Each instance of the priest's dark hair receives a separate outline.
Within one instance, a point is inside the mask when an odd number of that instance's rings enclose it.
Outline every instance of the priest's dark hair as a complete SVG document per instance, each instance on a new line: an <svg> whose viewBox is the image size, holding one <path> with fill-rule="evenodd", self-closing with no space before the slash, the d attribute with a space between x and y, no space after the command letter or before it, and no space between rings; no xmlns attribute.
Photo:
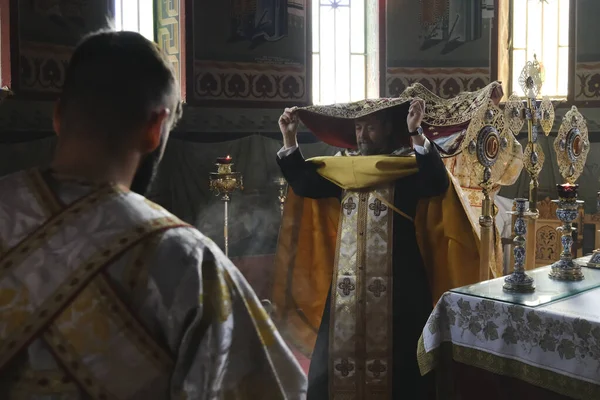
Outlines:
<svg viewBox="0 0 600 400"><path fill-rule="evenodd" d="M171 64L155 43L151 42L138 33L104 29L85 36L76 48L68 65L64 84L57 110L61 120L61 134L68 135L73 132L80 134L101 135L106 139L120 141L153 118L153 110L164 107L171 111L167 120L169 130L173 128L182 113L180 89Z"/></svg>

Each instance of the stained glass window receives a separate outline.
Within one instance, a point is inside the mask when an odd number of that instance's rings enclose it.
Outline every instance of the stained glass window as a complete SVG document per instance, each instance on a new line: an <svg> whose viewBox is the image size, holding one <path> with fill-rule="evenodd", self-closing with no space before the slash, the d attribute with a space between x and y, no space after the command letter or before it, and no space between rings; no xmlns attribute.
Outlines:
<svg viewBox="0 0 600 400"><path fill-rule="evenodd" d="M312 0L312 32L313 82L312 95L314 104L323 104L340 103L360 100L366 98L367 92L367 71L366 64L367 60L366 37L366 2L371 0Z"/></svg>
<svg viewBox="0 0 600 400"><path fill-rule="evenodd" d="M151 41L155 41L154 28L154 11L153 0L115 0L115 12L114 14L115 26L117 30L132 31L138 32Z"/></svg>
<svg viewBox="0 0 600 400"><path fill-rule="evenodd" d="M545 77L541 94L552 97L566 97L568 93L569 73L569 32L570 0L512 0L512 61L511 76L512 90L520 94L521 90L518 85L518 78L527 61L534 61L534 55L542 65L545 73Z"/></svg>

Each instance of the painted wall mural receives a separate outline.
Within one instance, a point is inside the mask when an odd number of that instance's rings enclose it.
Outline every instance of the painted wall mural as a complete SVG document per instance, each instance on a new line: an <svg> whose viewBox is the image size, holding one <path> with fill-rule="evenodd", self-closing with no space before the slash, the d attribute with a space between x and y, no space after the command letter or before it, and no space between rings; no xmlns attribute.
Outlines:
<svg viewBox="0 0 600 400"><path fill-rule="evenodd" d="M386 95L396 96L406 87L416 82L421 83L440 96L446 98L451 97L464 90L473 90L484 86L490 82L490 39L494 5L493 0L422 0L418 1L404 0L389 0L387 7L387 50Z"/></svg>
<svg viewBox="0 0 600 400"><path fill-rule="evenodd" d="M16 80L13 74L13 86L18 95L25 94L39 95L52 97L59 93L63 84L65 71L69 60L75 46L82 36L91 31L105 27L111 0L32 0L30 1L13 1L17 9L19 22L18 31L19 51L17 55L11 54L18 59L18 68Z"/></svg>
<svg viewBox="0 0 600 400"><path fill-rule="evenodd" d="M588 101L592 100L596 101L600 100L600 61L595 62L577 63L575 67L575 76L574 93L576 101Z"/></svg>
<svg viewBox="0 0 600 400"><path fill-rule="evenodd" d="M224 101L244 102L248 105L262 106L266 103L306 104L310 101L309 76L307 8L307 0L230 0L226 1L198 0L194 2L194 73L193 98L198 101L210 101L214 105Z"/></svg>
<svg viewBox="0 0 600 400"><path fill-rule="evenodd" d="M473 91L478 90L486 86L489 82L489 68L401 68L403 67L394 68L388 67L387 72L387 86L388 96L396 97L401 93L409 86L415 83L419 83L438 95L443 98L450 98L464 91Z"/></svg>

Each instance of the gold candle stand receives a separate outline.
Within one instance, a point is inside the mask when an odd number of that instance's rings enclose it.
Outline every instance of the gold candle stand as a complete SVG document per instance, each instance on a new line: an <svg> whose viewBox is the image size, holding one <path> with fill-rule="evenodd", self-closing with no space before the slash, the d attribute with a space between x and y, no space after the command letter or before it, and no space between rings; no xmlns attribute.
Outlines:
<svg viewBox="0 0 600 400"><path fill-rule="evenodd" d="M220 196L224 204L224 247L225 255L228 256L229 241L228 234L228 224L229 214L228 206L231 199L231 194L237 189L243 190L243 178L241 172L233 172L233 165L231 156L217 158L216 162L217 172L211 172L209 176L209 186L211 191L215 192L217 196Z"/></svg>
<svg viewBox="0 0 600 400"><path fill-rule="evenodd" d="M281 216L283 216L285 202L287 197L287 187L288 185L286 180L282 177L277 177L274 181L278 188L278 198L280 209Z"/></svg>

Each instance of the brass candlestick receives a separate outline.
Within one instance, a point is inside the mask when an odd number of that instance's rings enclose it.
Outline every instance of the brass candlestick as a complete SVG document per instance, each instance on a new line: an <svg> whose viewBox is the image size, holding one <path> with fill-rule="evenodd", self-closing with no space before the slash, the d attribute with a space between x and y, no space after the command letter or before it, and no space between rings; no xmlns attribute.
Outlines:
<svg viewBox="0 0 600 400"><path fill-rule="evenodd" d="M588 267L593 268L600 268L600 248L595 250L594 251L590 260L587 265ZM595 212L600 213L600 192L598 192L597 195L597 208ZM598 231L597 234L600 234L600 231Z"/></svg>
<svg viewBox="0 0 600 400"><path fill-rule="evenodd" d="M243 178L241 172L233 172L232 168L233 168L232 158L229 156L217 158L216 162L217 172L211 172L209 176L209 186L211 190L215 192L217 196L220 196L224 204L224 245L225 255L228 256L228 249L229 245L228 234L228 205L231 200L231 194L237 189L243 190Z"/></svg>
<svg viewBox="0 0 600 400"><path fill-rule="evenodd" d="M278 188L278 199L280 207L280 212L282 217L283 216L285 201L287 197L287 187L288 185L286 180L282 177L277 177L274 181Z"/></svg>

